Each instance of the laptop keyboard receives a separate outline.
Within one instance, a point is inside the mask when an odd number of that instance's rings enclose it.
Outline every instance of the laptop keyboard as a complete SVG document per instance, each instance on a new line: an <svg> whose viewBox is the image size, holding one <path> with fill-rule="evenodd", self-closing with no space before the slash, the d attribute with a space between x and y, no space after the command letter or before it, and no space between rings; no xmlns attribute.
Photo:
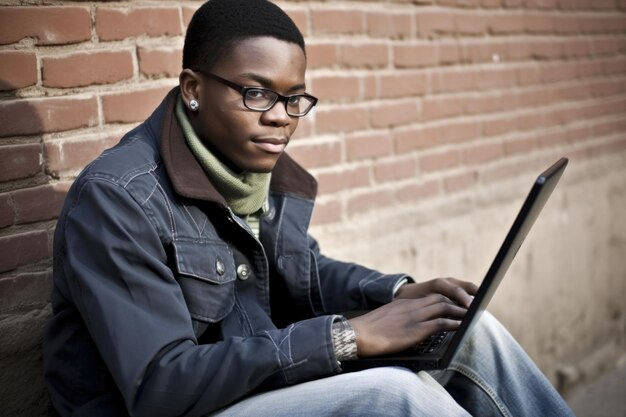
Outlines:
<svg viewBox="0 0 626 417"><path fill-rule="evenodd" d="M430 336L426 339L418 344L414 348L414 352L420 354L427 354L434 353L447 337L448 332L439 332L434 334Z"/></svg>

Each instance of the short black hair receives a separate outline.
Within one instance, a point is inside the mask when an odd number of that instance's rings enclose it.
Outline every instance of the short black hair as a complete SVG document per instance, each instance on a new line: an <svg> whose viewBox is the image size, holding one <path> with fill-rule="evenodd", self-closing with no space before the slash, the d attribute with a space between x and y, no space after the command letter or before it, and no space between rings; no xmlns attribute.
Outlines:
<svg viewBox="0 0 626 417"><path fill-rule="evenodd" d="M236 42L253 37L268 36L296 44L305 52L305 42L302 34L293 21L284 11L274 4L266 0L208 0L194 14L187 29L183 51L183 68L211 70L214 65L224 56L226 52L234 47Z"/></svg>

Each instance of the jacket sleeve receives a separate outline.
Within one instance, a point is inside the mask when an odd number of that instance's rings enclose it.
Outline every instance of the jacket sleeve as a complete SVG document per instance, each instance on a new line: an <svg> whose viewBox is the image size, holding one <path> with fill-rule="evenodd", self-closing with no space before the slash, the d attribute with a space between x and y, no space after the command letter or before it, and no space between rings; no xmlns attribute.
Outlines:
<svg viewBox="0 0 626 417"><path fill-rule="evenodd" d="M309 236L311 251L315 259L323 303L326 313L339 313L343 311L373 309L393 300L394 291L402 281L413 282L412 278L405 274L384 274L357 264L338 261L323 255L316 240Z"/></svg>
<svg viewBox="0 0 626 417"><path fill-rule="evenodd" d="M323 316L295 323L284 329L271 330L246 338L232 338L211 345L198 345L181 289L167 263L166 251L147 212L119 185L102 178L83 181L70 196L73 200L57 226L63 228L57 252L62 256L63 281L68 297L79 311L92 339L123 397L129 414L135 416L202 415L229 404L261 386L277 387L340 372L333 350L331 331L333 316Z"/></svg>

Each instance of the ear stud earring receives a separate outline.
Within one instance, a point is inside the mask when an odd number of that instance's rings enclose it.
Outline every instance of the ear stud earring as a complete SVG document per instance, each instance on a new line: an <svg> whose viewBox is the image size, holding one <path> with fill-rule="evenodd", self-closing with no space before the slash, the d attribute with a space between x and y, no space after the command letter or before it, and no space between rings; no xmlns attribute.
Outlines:
<svg viewBox="0 0 626 417"><path fill-rule="evenodd" d="M197 111L199 108L199 104L197 100L193 99L189 102L190 109L193 111Z"/></svg>

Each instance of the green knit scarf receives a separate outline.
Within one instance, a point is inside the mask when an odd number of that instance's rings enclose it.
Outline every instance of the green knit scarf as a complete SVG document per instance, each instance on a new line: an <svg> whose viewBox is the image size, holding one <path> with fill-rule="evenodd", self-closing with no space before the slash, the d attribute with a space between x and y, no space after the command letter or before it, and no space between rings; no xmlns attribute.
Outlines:
<svg viewBox="0 0 626 417"><path fill-rule="evenodd" d="M219 160L202 142L195 132L185 112L183 101L179 96L175 111L187 143L192 152L216 188L224 198L233 211L240 216L247 216L260 211L268 195L271 173L250 173L244 172L237 174Z"/></svg>

